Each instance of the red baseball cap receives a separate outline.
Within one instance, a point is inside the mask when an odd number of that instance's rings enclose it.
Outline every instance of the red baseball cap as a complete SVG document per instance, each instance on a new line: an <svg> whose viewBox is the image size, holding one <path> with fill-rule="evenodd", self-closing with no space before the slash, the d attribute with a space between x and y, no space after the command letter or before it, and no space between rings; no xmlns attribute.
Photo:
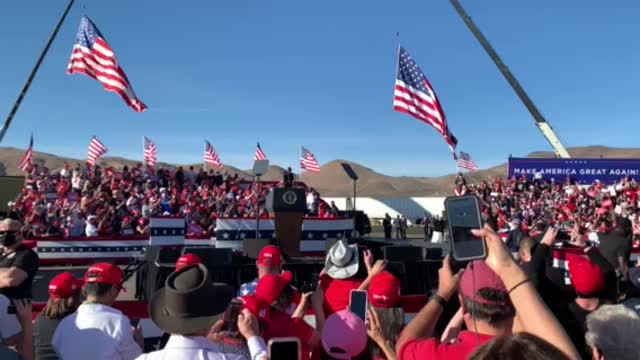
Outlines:
<svg viewBox="0 0 640 360"><path fill-rule="evenodd" d="M185 267L192 265L201 264L202 260L198 255L194 254L184 254L177 260L176 267L176 271L177 271Z"/></svg>
<svg viewBox="0 0 640 360"><path fill-rule="evenodd" d="M460 291L465 297L475 302L487 305L506 305L510 304L508 292L503 282L497 274L482 260L476 260L468 265L462 276L460 283ZM478 293L484 289L490 289L504 293L505 302L501 302L484 298ZM474 281L475 283L475 294L474 291Z"/></svg>
<svg viewBox="0 0 640 360"><path fill-rule="evenodd" d="M248 295L240 298L243 303L243 308L248 310L260 321L264 321L268 320L269 315L270 311L270 305L263 300L259 298L255 295Z"/></svg>
<svg viewBox="0 0 640 360"><path fill-rule="evenodd" d="M72 273L68 272L63 272L54 277L51 281L48 288L49 297L52 299L66 298L71 296L82 288L83 280L75 278Z"/></svg>
<svg viewBox="0 0 640 360"><path fill-rule="evenodd" d="M259 265L267 267L278 267L282 265L281 256L281 251L276 245L270 245L263 248L260 252L257 261Z"/></svg>
<svg viewBox="0 0 640 360"><path fill-rule="evenodd" d="M385 271L375 276L371 281L368 291L369 302L373 306L379 308L391 308L396 306L400 300L400 292L401 286L399 281L395 276L390 273Z"/></svg>
<svg viewBox="0 0 640 360"><path fill-rule="evenodd" d="M596 297L602 294L605 288L605 278L602 268L583 257L576 257L571 259L568 264L571 281L578 295L585 297Z"/></svg>
<svg viewBox="0 0 640 360"><path fill-rule="evenodd" d="M279 275L269 274L260 279L256 288L255 295L260 299L270 305L272 305L282 294L286 286L288 286L291 281L293 276L291 272L286 271Z"/></svg>
<svg viewBox="0 0 640 360"><path fill-rule="evenodd" d="M85 284L92 283L116 285L121 287L123 282L123 271L118 267L112 264L108 263L101 263L91 266L85 275L84 280Z"/></svg>

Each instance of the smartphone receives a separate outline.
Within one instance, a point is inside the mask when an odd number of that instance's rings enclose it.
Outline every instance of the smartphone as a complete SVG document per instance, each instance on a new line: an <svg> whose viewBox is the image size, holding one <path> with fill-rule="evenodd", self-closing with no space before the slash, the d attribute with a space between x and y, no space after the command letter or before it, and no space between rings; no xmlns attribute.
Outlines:
<svg viewBox="0 0 640 360"><path fill-rule="evenodd" d="M366 317L368 305L368 295L367 291L361 290L351 290L350 297L349 310L355 314L359 317L364 321L366 321Z"/></svg>
<svg viewBox="0 0 640 360"><path fill-rule="evenodd" d="M301 346L300 339L296 337L284 337L280 338L274 338L268 341L268 353L269 359L278 360L278 359L295 360L301 360Z"/></svg>
<svg viewBox="0 0 640 360"><path fill-rule="evenodd" d="M238 332L238 325L237 327L238 318L243 306L243 303L239 301L235 300L234 300L230 303L230 307L229 320L227 324L227 330L231 332Z"/></svg>
<svg viewBox="0 0 640 360"><path fill-rule="evenodd" d="M140 319L130 319L130 325L135 328L137 327L140 322Z"/></svg>
<svg viewBox="0 0 640 360"><path fill-rule="evenodd" d="M461 262L484 259L487 255L486 243L483 239L479 239L471 233L471 229L482 229L482 223L480 211L479 200L472 194L467 196L449 197L445 199L445 208L448 227L451 241L452 256L454 260Z"/></svg>
<svg viewBox="0 0 640 360"><path fill-rule="evenodd" d="M319 280L319 275L314 273L311 277L311 281L310 282L306 282L306 281L300 286L300 290L302 294L310 292L314 292L317 288Z"/></svg>

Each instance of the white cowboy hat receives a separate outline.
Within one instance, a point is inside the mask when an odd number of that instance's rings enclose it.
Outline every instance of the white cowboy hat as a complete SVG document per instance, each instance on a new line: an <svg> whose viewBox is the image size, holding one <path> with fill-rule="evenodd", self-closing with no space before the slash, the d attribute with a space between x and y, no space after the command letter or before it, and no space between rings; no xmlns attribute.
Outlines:
<svg viewBox="0 0 640 360"><path fill-rule="evenodd" d="M346 279L352 277L358 272L359 264L359 257L357 245L347 245L345 241L339 240L329 249L325 263L325 271L332 279Z"/></svg>

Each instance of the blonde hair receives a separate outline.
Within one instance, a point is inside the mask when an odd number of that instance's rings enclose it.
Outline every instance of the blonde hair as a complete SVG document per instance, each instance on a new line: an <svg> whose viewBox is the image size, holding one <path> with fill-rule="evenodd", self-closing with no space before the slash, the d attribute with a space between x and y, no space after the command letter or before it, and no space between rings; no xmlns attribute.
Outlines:
<svg viewBox="0 0 640 360"><path fill-rule="evenodd" d="M49 319L55 320L56 319L61 319L67 316L76 311L81 303L81 292L77 291L72 296L65 298L53 299L49 299L43 312L44 316Z"/></svg>

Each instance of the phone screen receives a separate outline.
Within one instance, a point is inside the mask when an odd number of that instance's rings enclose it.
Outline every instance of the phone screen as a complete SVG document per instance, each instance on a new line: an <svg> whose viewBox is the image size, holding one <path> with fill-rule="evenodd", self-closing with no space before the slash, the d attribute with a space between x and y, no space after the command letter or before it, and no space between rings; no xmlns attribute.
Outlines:
<svg viewBox="0 0 640 360"><path fill-rule="evenodd" d="M350 301L349 310L355 314L359 317L364 321L366 320L367 307L368 303L368 296L367 291L356 290L352 290L350 294Z"/></svg>
<svg viewBox="0 0 640 360"><path fill-rule="evenodd" d="M480 215L479 203L476 197L472 196L462 196L460 197L447 198L445 202L445 208L447 215L447 221L449 225L450 234L452 241L453 257L457 260L469 260L482 259L486 257L486 249L484 241L474 236L471 232L472 229L480 229L482 226Z"/></svg>
<svg viewBox="0 0 640 360"><path fill-rule="evenodd" d="M231 332L237 332L238 328L237 324L239 315L241 311L243 304L240 302L236 301L232 301L230 305L230 311L229 320L227 324L227 330Z"/></svg>
<svg viewBox="0 0 640 360"><path fill-rule="evenodd" d="M301 353L300 344L299 339L295 338L293 339L273 339L270 341L268 346L269 358L274 360L281 359L287 359L295 360L300 359Z"/></svg>

